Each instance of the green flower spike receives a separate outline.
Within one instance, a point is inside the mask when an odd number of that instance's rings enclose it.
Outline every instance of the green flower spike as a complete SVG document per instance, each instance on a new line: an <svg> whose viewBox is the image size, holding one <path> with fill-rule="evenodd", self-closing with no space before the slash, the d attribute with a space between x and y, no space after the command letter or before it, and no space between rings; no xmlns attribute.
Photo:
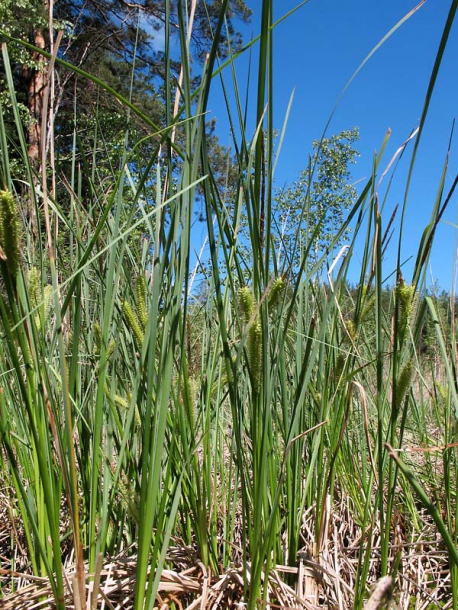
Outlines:
<svg viewBox="0 0 458 610"><path fill-rule="evenodd" d="M397 383L397 397L396 395L397 404L400 405L405 397L410 388L413 374L413 364L412 360L410 360L404 364L400 372Z"/></svg>
<svg viewBox="0 0 458 610"><path fill-rule="evenodd" d="M398 299L400 316L399 320L401 331L404 332L410 320L413 308L415 294L415 290L414 286L406 284L402 278L396 286L396 298Z"/></svg>
<svg viewBox="0 0 458 610"><path fill-rule="evenodd" d="M138 342L139 346L142 346L144 338L144 333L140 325L140 323L135 312L133 310L128 301L124 301L122 307L128 323L128 325L136 338Z"/></svg>
<svg viewBox="0 0 458 610"><path fill-rule="evenodd" d="M262 376L262 325L258 315L256 314L254 320L252 320L255 308L255 301L249 288L245 286L238 291L238 298L240 310L245 324L249 324L246 348L253 390L257 393L260 387Z"/></svg>
<svg viewBox="0 0 458 610"><path fill-rule="evenodd" d="M5 261L10 274L14 277L18 273L21 258L20 255L20 230L18 218L18 209L13 195L8 191L0 191L0 238L1 258Z"/></svg>
<svg viewBox="0 0 458 610"><path fill-rule="evenodd" d="M138 275L136 281L136 311L139 320L144 330L146 327L148 318L147 297L148 292L147 287L147 283L146 279L144 275Z"/></svg>
<svg viewBox="0 0 458 610"><path fill-rule="evenodd" d="M271 286L268 296L268 302L269 310L273 310L278 304L284 293L286 285L285 279L281 276L274 280Z"/></svg>

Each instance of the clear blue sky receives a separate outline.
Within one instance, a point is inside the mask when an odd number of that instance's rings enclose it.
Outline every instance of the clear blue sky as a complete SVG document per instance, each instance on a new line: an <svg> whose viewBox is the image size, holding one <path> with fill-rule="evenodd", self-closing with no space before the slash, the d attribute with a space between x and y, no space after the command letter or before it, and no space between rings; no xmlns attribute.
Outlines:
<svg viewBox="0 0 458 610"><path fill-rule="evenodd" d="M389 30L418 3L412 0L310 0L304 7L278 26L275 32L274 101L275 128L281 129L291 93L295 90L294 101L276 174L276 185L281 186L294 181L307 164L313 139L319 139L339 95L358 66ZM418 124L431 72L451 2L447 0L427 0L425 4L383 45L364 67L342 99L328 129L328 135L358 126L360 130L359 148L361 156L353 171L354 180L369 177L374 150L378 150L388 128L393 132L385 157L385 164ZM415 257L422 232L429 220L439 183L453 120L458 114L458 22L451 33L423 135L408 201L407 228L403 242L403 258ZM429 283L434 280L447 289L452 286L456 256L456 230L451 226L441 222L437 235L430 266ZM388 198L384 215L386 224L395 205L403 202L406 176L410 159L411 146L401 162ZM229 131L221 98L215 90L209 106L218 120L218 130L222 143L229 143ZM243 30L245 41L258 34L262 0L246 0L253 11L252 23ZM453 143L445 189L449 189L458 170L458 156ZM298 4L293 0L274 1L275 20ZM458 193L453 196L445 220L458 225ZM245 83L248 59L248 54L235 61L239 83ZM405 264L404 273L406 280L410 279L412 264ZM388 267L395 264L395 246L392 256L387 257ZM253 95L250 112L254 122L255 108ZM226 83L230 86L231 74L226 70ZM382 199L385 191L383 184L379 192ZM258 47L254 47L254 60Z"/></svg>

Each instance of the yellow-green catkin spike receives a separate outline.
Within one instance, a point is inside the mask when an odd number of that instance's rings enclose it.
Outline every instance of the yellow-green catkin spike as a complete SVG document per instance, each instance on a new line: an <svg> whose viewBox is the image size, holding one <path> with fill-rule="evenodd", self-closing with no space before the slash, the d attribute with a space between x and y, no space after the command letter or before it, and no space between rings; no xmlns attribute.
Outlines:
<svg viewBox="0 0 458 610"><path fill-rule="evenodd" d="M249 322L253 314L254 308L254 301L253 296L250 289L246 286L239 289L238 294L238 300L241 313L242 313L243 321L246 325Z"/></svg>
<svg viewBox="0 0 458 610"><path fill-rule="evenodd" d="M273 310L278 304L284 293L286 285L285 279L281 276L274 280L271 286L268 296L268 302L269 310Z"/></svg>
<svg viewBox="0 0 458 610"><path fill-rule="evenodd" d="M9 271L12 276L16 276L19 269L21 257L20 254L20 240L19 211L12 193L8 191L0 191L0 245L3 252L3 257Z"/></svg>
<svg viewBox="0 0 458 610"><path fill-rule="evenodd" d="M41 295L41 279L40 274L37 268L33 266L30 269L28 273L28 294L29 302L31 309L35 309L42 302ZM42 330L41 329L41 317L39 309L34 316L35 324L38 331Z"/></svg>
<svg viewBox="0 0 458 610"><path fill-rule="evenodd" d="M345 321L345 327L349 337L353 342L356 338L356 328L353 319L349 319Z"/></svg>
<svg viewBox="0 0 458 610"><path fill-rule="evenodd" d="M189 407L188 416L193 426L194 425L196 413L196 407L197 399L200 388L200 382L192 377L186 376L182 381L181 393L183 402L185 404L187 403Z"/></svg>
<svg viewBox="0 0 458 610"><path fill-rule="evenodd" d="M334 378L338 381L342 375L345 365L346 361L346 357L344 353L339 353L337 357L336 362L334 374Z"/></svg>
<svg viewBox="0 0 458 610"><path fill-rule="evenodd" d="M397 387L396 398L398 407L402 402L410 388L412 379L413 371L413 362L414 361L410 360L404 364L400 372L397 383Z"/></svg>
<svg viewBox="0 0 458 610"><path fill-rule="evenodd" d="M132 488L132 484L127 478L125 474L124 474L118 478L118 489L120 496L121 502L126 511L130 514L134 521L138 523L140 518L140 497Z"/></svg>
<svg viewBox="0 0 458 610"><path fill-rule="evenodd" d="M100 354L101 352L102 338L102 331L99 323L95 322L93 326L94 334L94 340L93 351L94 355Z"/></svg>
<svg viewBox="0 0 458 610"><path fill-rule="evenodd" d="M113 398L113 403L117 406L124 410L128 410L130 406L130 402L132 397L130 393L126 395L128 396L124 397L116 393ZM137 405L135 405L135 409L134 414L137 427L141 427L141 420L139 411ZM111 394L109 389L107 385L104 386L105 394L111 402Z"/></svg>
<svg viewBox="0 0 458 610"><path fill-rule="evenodd" d="M404 280L401 279L396 287L396 295L399 305L399 323L401 332L404 332L408 325L413 308L415 293L415 287L411 285L406 284Z"/></svg>
<svg viewBox="0 0 458 610"><path fill-rule="evenodd" d="M50 311L53 303L52 297L53 293L53 289L52 285L47 284L44 288L43 294L44 314L45 320L49 314Z"/></svg>
<svg viewBox="0 0 458 610"><path fill-rule="evenodd" d="M137 340L140 346L142 346L144 338L144 333L141 327L137 317L130 304L126 300L123 303L123 310L130 328Z"/></svg>
<svg viewBox="0 0 458 610"><path fill-rule="evenodd" d="M40 297L41 293L41 281L40 274L36 266L32 266L28 273L28 296L30 305L33 310L41 301Z"/></svg>
<svg viewBox="0 0 458 610"><path fill-rule="evenodd" d="M260 320L256 319L252 324L248 331L247 346L248 360L249 362L253 388L256 393L258 393L260 388L262 377L262 325Z"/></svg>
<svg viewBox="0 0 458 610"><path fill-rule="evenodd" d="M449 386L448 384L444 384L437 380L434 383L434 384L440 396L440 398L444 401L446 401L449 395Z"/></svg>
<svg viewBox="0 0 458 610"><path fill-rule="evenodd" d="M106 359L109 360L114 352L116 347L116 343L115 340L112 339L108 344L106 354Z"/></svg>
<svg viewBox="0 0 458 610"><path fill-rule="evenodd" d="M93 352L94 356L100 356L101 352L102 342L102 330L100 324L96 321L93 326L94 331L94 335ZM112 339L108 344L105 356L105 360L108 361L114 352L116 348L116 342Z"/></svg>
<svg viewBox="0 0 458 610"><path fill-rule="evenodd" d="M365 306L361 314L360 318L360 322L363 322L366 318L369 313L374 311L374 306L376 298L374 294Z"/></svg>
<svg viewBox="0 0 458 610"><path fill-rule="evenodd" d="M240 309L244 323L249 325L247 341L247 353L253 390L257 393L259 392L262 376L262 325L258 315L252 321L255 305L255 301L249 288L246 286L238 290L238 300Z"/></svg>
<svg viewBox="0 0 458 610"><path fill-rule="evenodd" d="M42 291L41 284L41 275L37 267L34 266L30 268L28 274L28 296L31 309L41 308L36 313L34 317L37 329L40 330L42 321L46 320L52 305L52 293L53 289L51 285L46 285Z"/></svg>
<svg viewBox="0 0 458 610"><path fill-rule="evenodd" d="M147 297L148 293L147 283L146 279L144 275L139 275L136 280L136 301L138 319L145 330L148 318Z"/></svg>
<svg viewBox="0 0 458 610"><path fill-rule="evenodd" d="M129 407L129 403L126 399L121 396L117 394L114 397L114 402L115 404L123 409L127 410Z"/></svg>

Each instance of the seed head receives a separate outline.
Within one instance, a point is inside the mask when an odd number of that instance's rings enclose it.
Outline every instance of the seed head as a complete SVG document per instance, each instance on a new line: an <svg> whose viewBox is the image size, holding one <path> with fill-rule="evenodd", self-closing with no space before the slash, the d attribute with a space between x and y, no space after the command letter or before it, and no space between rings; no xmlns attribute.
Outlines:
<svg viewBox="0 0 458 610"><path fill-rule="evenodd" d="M147 289L147 284L145 276L142 274L137 276L136 283L136 300L137 314L140 322L144 330L146 326L148 318L147 299L148 290Z"/></svg>
<svg viewBox="0 0 458 610"><path fill-rule="evenodd" d="M28 275L28 296L31 308L35 308L40 303L41 283L40 274L36 266L30 268Z"/></svg>
<svg viewBox="0 0 458 610"><path fill-rule="evenodd" d="M254 299L249 287L245 286L240 288L238 292L238 300L240 308L243 317L243 321L246 325L250 320L254 310Z"/></svg>
<svg viewBox="0 0 458 610"><path fill-rule="evenodd" d="M268 298L268 302L269 310L274 309L278 304L285 291L286 285L285 279L281 276L276 278L272 284L269 293Z"/></svg>
<svg viewBox="0 0 458 610"><path fill-rule="evenodd" d="M412 360L410 360L404 364L400 372L397 383L397 389L396 398L398 406L402 403L403 400L410 388L413 372L413 364Z"/></svg>
<svg viewBox="0 0 458 610"><path fill-rule="evenodd" d="M262 375L262 325L260 320L256 319L248 330L247 347L248 359L250 368L253 390L258 394L261 383Z"/></svg>
<svg viewBox="0 0 458 610"><path fill-rule="evenodd" d="M137 317L130 304L126 300L123 303L123 310L130 328L136 338L138 342L139 346L142 346L144 338L144 333L141 327Z"/></svg>
<svg viewBox="0 0 458 610"><path fill-rule="evenodd" d="M396 297L399 303L400 327L403 333L409 322L413 307L415 292L415 287L407 284L401 279L396 287Z"/></svg>
<svg viewBox="0 0 458 610"><path fill-rule="evenodd" d="M16 202L11 192L7 191L0 191L0 246L2 249L5 261L10 274L14 277L18 272L21 258L20 253L20 230L18 218L19 216Z"/></svg>
<svg viewBox="0 0 458 610"><path fill-rule="evenodd" d="M351 340L354 341L356 337L356 328L353 319L349 319L345 321L345 324L346 330Z"/></svg>

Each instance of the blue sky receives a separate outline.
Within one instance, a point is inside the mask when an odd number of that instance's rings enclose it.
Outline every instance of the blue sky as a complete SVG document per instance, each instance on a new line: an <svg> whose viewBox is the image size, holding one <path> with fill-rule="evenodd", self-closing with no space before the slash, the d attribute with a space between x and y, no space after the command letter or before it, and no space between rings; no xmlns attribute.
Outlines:
<svg viewBox="0 0 458 610"><path fill-rule="evenodd" d="M412 0L312 0L276 28L274 40L274 112L276 128L281 129L291 93L295 92L286 134L276 173L276 185L280 187L294 181L307 164L313 139L319 139L341 92L356 69L378 43L417 3ZM378 150L389 127L392 135L381 167L386 166L395 152L418 124L431 72L451 2L444 0L427 0L412 17L397 30L363 68L342 99L328 129L327 136L358 125L360 132L359 150L362 155L353 170L354 181L369 177L374 151ZM415 256L424 227L428 224L438 187L453 123L458 107L458 23L451 33L422 138L408 201L406 228L402 251L404 260ZM451 288L455 273L456 235L455 228L443 222L438 230L427 282L437 281L442 288ZM400 164L388 197L384 214L386 224L395 205L403 203L406 178L412 145ZM215 89L209 107L218 122L218 133L223 144L230 142L229 130L221 97ZM246 41L259 32L262 0L246 0L253 11L252 24L242 29ZM453 145L445 187L447 193L458 170L458 156ZM238 83L243 85L247 72L248 54L236 60ZM290 0L274 2L276 19L298 4ZM452 198L445 220L457 225L457 194ZM387 256L387 271L395 265L395 243L392 256ZM410 278L413 262L403 268L406 281ZM255 119L255 106L253 95L249 113ZM358 275L356 252L354 274L350 279L356 281ZM226 70L225 81L230 86L231 74ZM384 196L386 180L380 189L380 198ZM253 60L259 48L254 46Z"/></svg>

